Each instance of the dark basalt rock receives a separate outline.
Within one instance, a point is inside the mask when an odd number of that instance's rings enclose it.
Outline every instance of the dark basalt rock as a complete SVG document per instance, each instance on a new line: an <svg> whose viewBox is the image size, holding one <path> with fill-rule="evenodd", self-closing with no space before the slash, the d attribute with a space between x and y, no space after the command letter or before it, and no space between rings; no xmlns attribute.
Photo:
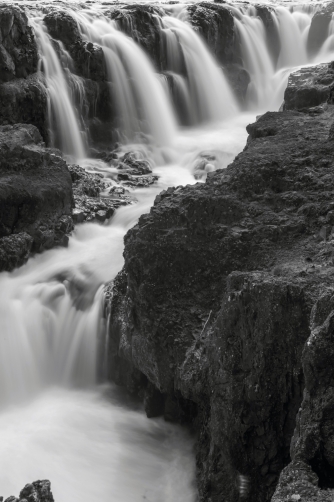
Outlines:
<svg viewBox="0 0 334 502"><path fill-rule="evenodd" d="M303 68L294 72L289 76L288 85L285 91L284 98L284 110L301 110L305 109L307 111L310 107L314 107L327 102L333 104L334 100L334 63L330 63L307 68Z"/></svg>
<svg viewBox="0 0 334 502"><path fill-rule="evenodd" d="M165 67L165 58L162 50L162 36L159 18L165 15L165 11L160 7L148 5L140 5L136 4L123 6L115 9L110 12L110 18L116 20L120 29L127 35L134 39L154 62L157 70L162 71Z"/></svg>
<svg viewBox="0 0 334 502"><path fill-rule="evenodd" d="M77 22L69 13L64 11L55 10L44 16L44 21L47 27L49 33L53 39L61 41L69 52L74 62L74 72L83 77L89 79L96 81L107 81L107 74L103 51L99 45L83 40Z"/></svg>
<svg viewBox="0 0 334 502"><path fill-rule="evenodd" d="M118 187L119 193L115 192L118 188L114 187L110 188L110 182L100 174L87 173L82 167L75 165L68 165L73 184L73 194L75 207L72 214L74 223L78 223L95 220L102 222L110 218L118 207L132 203L133 199L126 195L124 189ZM112 196L105 194L103 197L103 193L108 189L110 189L109 194L113 192L116 196Z"/></svg>
<svg viewBox="0 0 334 502"><path fill-rule="evenodd" d="M234 26L234 18L227 4L221 4L202 2L190 6L187 8L189 15L190 21L194 28L199 32L206 42L209 47L211 52L221 64L234 63L241 63L240 54L238 47Z"/></svg>
<svg viewBox="0 0 334 502"><path fill-rule="evenodd" d="M46 90L40 77L36 75L38 60L37 46L32 28L28 24L28 20L26 15L19 7L11 5L1 5L0 10L0 125L20 123L27 123L35 125L39 130L44 140L47 140L47 127L46 123L47 107Z"/></svg>
<svg viewBox="0 0 334 502"><path fill-rule="evenodd" d="M20 123L31 124L37 127L45 142L48 140L47 118L47 93L40 76L35 74L23 79L16 79L6 83L0 84L0 124L3 125Z"/></svg>
<svg viewBox="0 0 334 502"><path fill-rule="evenodd" d="M264 114L256 123L248 126L249 138L245 149L226 170L210 173L205 184L167 189L158 196L149 214L143 215L125 237L125 266L109 291L110 327L109 364L110 378L145 397L148 412L168 414L166 402L173 402L175 410L182 410L182 420L192 422L198 433L197 450L198 481L201 501L237 501L242 494L251 502L267 501L273 494L281 470L290 460L289 448L299 407L310 409L303 392L310 373L305 364L308 349L304 348L312 329L311 311L323 289L332 287L334 276L332 257L334 240L334 180L332 175L334 150L331 128L334 118L334 106L326 104L308 112L288 111ZM307 457L308 469L317 474L323 465L331 474L331 444L329 440L330 430L321 417L320 421L327 431L311 435L315 440L312 457ZM316 367L328 367L328 360L320 357ZM331 369L321 385L331 385ZM331 344L330 328L325 327L326 343Z"/></svg>
<svg viewBox="0 0 334 502"><path fill-rule="evenodd" d="M334 11L334 2L331 2L326 5L320 6L319 4L317 11L312 18L307 42L307 49L310 56L314 56L319 50L328 36L328 30Z"/></svg>
<svg viewBox="0 0 334 502"><path fill-rule="evenodd" d="M16 78L25 78L29 75L37 71L38 55L37 48L32 30L28 23L27 15L18 7L11 5L2 5L0 8L0 83L7 82Z"/></svg>
<svg viewBox="0 0 334 502"><path fill-rule="evenodd" d="M293 496L299 496L301 500L313 500L317 502L325 502L333 500L334 492L334 448L333 444L334 430L334 374L332 362L334 353L334 322L334 290L332 286L325 290L316 303L312 311L311 322L311 334L304 347L302 359L305 381L304 399L297 416L297 423L291 446L291 455L293 460L289 466L282 472L278 486L272 502L281 502L285 500L293 500Z"/></svg>
<svg viewBox="0 0 334 502"><path fill-rule="evenodd" d="M68 239L67 235L73 228L71 216L72 206L72 194L71 177L64 160L44 147L40 134L35 126L24 124L0 126L0 222L0 270L9 270L24 263L28 257L30 251L35 252L50 248L56 245L66 245Z"/></svg>
<svg viewBox="0 0 334 502"><path fill-rule="evenodd" d="M46 480L41 481L36 481L31 484L27 484L20 493L19 498L14 497L16 496L11 496L6 499L5 502L55 502L51 490L51 485L50 481Z"/></svg>

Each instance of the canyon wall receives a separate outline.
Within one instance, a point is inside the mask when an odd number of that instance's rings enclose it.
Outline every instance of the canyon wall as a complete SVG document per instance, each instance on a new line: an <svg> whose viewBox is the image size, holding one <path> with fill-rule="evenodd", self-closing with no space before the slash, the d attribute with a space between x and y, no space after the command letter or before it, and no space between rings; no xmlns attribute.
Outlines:
<svg viewBox="0 0 334 502"><path fill-rule="evenodd" d="M287 472L296 472L295 463L302 462L306 467L321 496L322 488L331 488L334 465L331 458L330 421L333 399L330 364L333 273L333 134L334 108L332 102L333 71L331 64L309 69L291 76L286 92L285 111L265 114L247 128L249 135L246 147L226 170L210 173L206 183L169 189L158 196L149 214L143 216L125 238L125 267L108 290L110 320L109 369L111 379L142 396L149 416L163 414L166 419L190 423L197 432L196 454L199 491L202 501L238 501L241 494L251 501L267 501L273 495L281 470L293 460ZM274 501L289 492L283 473ZM313 97L307 108L303 97L306 91ZM322 394L326 385L326 398Z"/></svg>

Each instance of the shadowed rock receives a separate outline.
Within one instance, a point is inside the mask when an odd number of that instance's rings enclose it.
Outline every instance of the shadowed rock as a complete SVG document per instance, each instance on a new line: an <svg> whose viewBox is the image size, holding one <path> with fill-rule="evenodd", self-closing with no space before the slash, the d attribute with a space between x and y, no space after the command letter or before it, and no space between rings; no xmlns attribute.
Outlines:
<svg viewBox="0 0 334 502"><path fill-rule="evenodd" d="M6 499L5 502L55 502L51 490L51 485L50 481L46 480L41 481L36 481L31 484L27 484L20 493L19 498L14 497L16 496L11 496Z"/></svg>
<svg viewBox="0 0 334 502"><path fill-rule="evenodd" d="M310 323L311 311L323 289L333 284L334 205L334 182L332 177L334 150L331 125L334 120L334 106L326 104L316 109L264 114L257 122L248 126L249 138L245 149L226 170L210 173L205 184L167 189L158 196L149 214L141 216L137 225L125 236L125 268L116 279L112 290L109 356L110 378L145 397L148 413L169 415L168 408L161 402L173 402L174 415L193 423L198 432L197 453L198 481L201 501L219 502L224 499L234 502L247 487L247 500L254 502L266 501L273 495L281 469L290 462L289 448L308 373L302 367L302 352L311 331ZM147 389L148 381L159 393Z"/></svg>
<svg viewBox="0 0 334 502"><path fill-rule="evenodd" d="M17 124L13 126L0 126L0 176L1 180L0 189L0 270L9 270L24 263L28 256L30 250L34 252L50 248L56 245L65 245L68 239L66 235L72 228L71 212L72 208L72 190L70 174L63 159L45 148L38 130L33 125Z"/></svg>

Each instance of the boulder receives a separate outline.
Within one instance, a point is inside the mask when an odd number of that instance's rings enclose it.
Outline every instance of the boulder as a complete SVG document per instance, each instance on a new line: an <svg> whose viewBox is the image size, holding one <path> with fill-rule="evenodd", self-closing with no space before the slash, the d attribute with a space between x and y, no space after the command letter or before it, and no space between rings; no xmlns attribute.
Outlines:
<svg viewBox="0 0 334 502"><path fill-rule="evenodd" d="M31 124L37 127L44 141L48 141L47 111L47 92L40 75L34 74L24 79L17 79L4 83L0 84L0 124L4 125L20 123Z"/></svg>
<svg viewBox="0 0 334 502"><path fill-rule="evenodd" d="M141 216L138 223L125 237L124 268L109 289L110 334L109 353L109 377L144 398L148 414L163 413L166 417L192 423L197 432L197 472L200 500L214 502L225 500L236 502L241 495L251 502L268 501L273 494L281 471L291 460L289 449L308 376L302 354L312 329L311 312L323 290L330 287L334 280L332 218L334 193L332 123L334 119L334 105L324 104L316 110L268 112L248 127L249 138L245 149L227 169L209 173L207 183L167 189L158 196L149 214ZM320 470L314 462L309 467L315 472ZM330 362L323 360L325 370Z"/></svg>
<svg viewBox="0 0 334 502"><path fill-rule="evenodd" d="M313 67L302 68L290 74L284 96L284 103L283 108L286 110L301 110L316 106L327 102L334 103L334 62Z"/></svg>
<svg viewBox="0 0 334 502"><path fill-rule="evenodd" d="M29 251L35 252L50 248L56 245L66 245L68 239L67 235L73 228L71 216L72 204L72 189L71 178L66 163L59 155L45 148L41 136L36 127L26 124L17 124L0 127L0 223L0 270L9 270L24 263L29 255Z"/></svg>
<svg viewBox="0 0 334 502"><path fill-rule="evenodd" d="M16 78L25 78L29 75L37 72L38 56L37 47L32 29L28 23L28 19L23 10L16 6L10 5L2 5L0 8L0 83L7 82Z"/></svg>

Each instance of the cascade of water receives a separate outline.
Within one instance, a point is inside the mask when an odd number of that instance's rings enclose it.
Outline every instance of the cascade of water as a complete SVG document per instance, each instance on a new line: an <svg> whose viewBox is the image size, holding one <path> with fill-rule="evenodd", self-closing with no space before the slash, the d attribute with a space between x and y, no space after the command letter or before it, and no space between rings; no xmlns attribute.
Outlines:
<svg viewBox="0 0 334 502"><path fill-rule="evenodd" d="M289 9L279 5L271 12L272 22L270 30L275 30L278 37L274 53L270 49L267 30L261 18L257 16L257 9L253 6L245 10L234 7L233 11L235 20L235 26L239 37L241 54L244 67L249 73L251 80L247 92L247 104L250 109L276 110L283 100L283 95L288 76L293 69L304 65L311 64L317 60L328 60L333 57L332 50L331 34L329 31L329 37L316 58L311 59L307 52L308 37L312 19L315 11L314 7L300 6Z"/></svg>
<svg viewBox="0 0 334 502"><path fill-rule="evenodd" d="M117 107L118 123L122 139L130 141L141 138L142 134L149 136L157 145L170 145L173 141L176 130L176 121L168 99L149 59L135 42L117 29L117 24L102 17L98 19L92 19L88 16L74 13L78 21L83 37L92 42L97 43L103 48L110 82L113 101Z"/></svg>
<svg viewBox="0 0 334 502"><path fill-rule="evenodd" d="M238 109L236 100L222 71L218 66L200 38L187 23L177 18L166 16L161 19L162 31L164 35L167 64L167 69L171 71L170 75L179 75L173 79L173 84L177 89L178 96L185 96L185 107L192 123L194 124L203 122L218 121L235 115Z"/></svg>
<svg viewBox="0 0 334 502"><path fill-rule="evenodd" d="M281 49L277 65L278 69L286 67L292 67L305 64L307 63L306 42L306 38L304 34L311 22L311 17L300 12L291 12L284 7L276 7L277 16L279 24L279 32L281 45Z"/></svg>
<svg viewBox="0 0 334 502"><path fill-rule="evenodd" d="M85 148L84 143L80 129L77 114L70 95L70 91L60 62L55 50L43 24L37 20L32 20L37 38L42 64L42 68L45 75L46 85L48 92L48 112L51 134L51 140L54 146L58 147L66 154L73 156L77 159L85 158Z"/></svg>

